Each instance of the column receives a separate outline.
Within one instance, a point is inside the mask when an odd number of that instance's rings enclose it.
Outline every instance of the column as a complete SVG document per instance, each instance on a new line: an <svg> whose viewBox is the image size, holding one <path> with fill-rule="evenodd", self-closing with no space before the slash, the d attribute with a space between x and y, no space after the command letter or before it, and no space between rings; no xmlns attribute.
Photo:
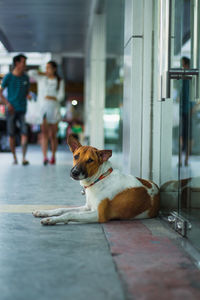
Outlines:
<svg viewBox="0 0 200 300"><path fill-rule="evenodd" d="M125 0L125 40L124 67L125 71L124 86L124 106L123 129L123 149L124 171L144 178L150 178L152 158L152 104L153 99L152 94L152 47L153 31L152 27L153 21L153 2L150 0L136 1L138 0Z"/></svg>
<svg viewBox="0 0 200 300"><path fill-rule="evenodd" d="M88 93L90 98L91 99L85 100L90 102L87 105L87 114L86 118L88 118L87 128L89 135L89 143L93 146L102 149L104 148L104 124L103 120L105 101L105 45L106 41L105 22L105 14L95 14L93 24L91 36L90 59L87 67L89 68L87 75L88 76L90 92Z"/></svg>

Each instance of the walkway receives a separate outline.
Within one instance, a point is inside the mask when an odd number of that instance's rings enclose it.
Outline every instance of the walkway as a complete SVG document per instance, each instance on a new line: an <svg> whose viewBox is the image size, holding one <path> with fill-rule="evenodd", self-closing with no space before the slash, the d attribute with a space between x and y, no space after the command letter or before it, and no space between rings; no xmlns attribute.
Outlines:
<svg viewBox="0 0 200 300"><path fill-rule="evenodd" d="M67 151L59 151L57 165L44 167L41 163L41 154L38 147L32 146L29 150L30 166L24 167L11 165L11 157L9 153L0 153L0 300L49 300L53 299L60 300L109 300L142 299L146 300L157 299L200 299L200 276L199 272L189 258L177 244L179 237L164 226L159 219L153 220L126 222L112 222L104 225L94 224L78 224L47 226L41 226L39 219L32 217L31 211L36 208L46 208L82 204L85 198L80 193L80 187L78 183L70 179L69 175L72 155Z"/></svg>

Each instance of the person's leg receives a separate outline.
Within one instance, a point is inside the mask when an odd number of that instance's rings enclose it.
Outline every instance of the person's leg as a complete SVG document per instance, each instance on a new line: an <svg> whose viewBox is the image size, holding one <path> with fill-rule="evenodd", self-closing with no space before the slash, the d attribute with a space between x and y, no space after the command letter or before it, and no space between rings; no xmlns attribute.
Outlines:
<svg viewBox="0 0 200 300"><path fill-rule="evenodd" d="M189 114L184 114L184 122L185 130L184 128L185 133L184 135L185 143L184 141L185 147L185 166L188 166L188 161L190 152L189 137Z"/></svg>
<svg viewBox="0 0 200 300"><path fill-rule="evenodd" d="M48 146L48 128L49 126L45 117L43 120L42 126L41 124L42 137L42 141L41 142L43 155L44 161L45 166L48 162L47 154Z"/></svg>
<svg viewBox="0 0 200 300"><path fill-rule="evenodd" d="M187 146L186 151L185 162L185 166L188 166L189 155L190 157L192 150L192 141L193 143L192 138L192 113L188 113L187 118Z"/></svg>
<svg viewBox="0 0 200 300"><path fill-rule="evenodd" d="M179 156L178 158L179 160L178 164L181 168L182 164L182 157L184 149L184 125L183 114L181 114L180 118L179 133L180 134L179 139L179 154L178 152Z"/></svg>
<svg viewBox="0 0 200 300"><path fill-rule="evenodd" d="M17 113L17 119L20 123L21 135L21 139L22 155L22 163L23 165L27 165L30 163L26 160L26 156L28 144L28 127L25 121L25 114L26 113L21 112Z"/></svg>
<svg viewBox="0 0 200 300"><path fill-rule="evenodd" d="M10 148L13 155L14 161L13 163L16 164L18 163L17 160L16 152L15 147L15 137L14 136L10 136L9 139Z"/></svg>
<svg viewBox="0 0 200 300"><path fill-rule="evenodd" d="M14 161L14 162L12 163L17 164L17 160L15 146L15 124L16 120L15 118L15 114L14 112L12 113L7 112L7 132L9 136L9 139L10 149L13 155Z"/></svg>
<svg viewBox="0 0 200 300"><path fill-rule="evenodd" d="M26 159L26 155L28 143L28 139L27 135L22 134L21 137L22 154L22 163L24 164L28 164L28 161Z"/></svg>
<svg viewBox="0 0 200 300"><path fill-rule="evenodd" d="M179 155L179 159L178 157L179 161L178 163L180 167L181 165L182 167L182 159L183 145L183 138L184 137L180 136L180 141L179 139L180 144Z"/></svg>
<svg viewBox="0 0 200 300"><path fill-rule="evenodd" d="M49 127L49 134L51 143L52 157L50 163L54 164L55 162L55 158L57 147L58 142L57 139L57 132L58 128L57 124L51 124Z"/></svg>

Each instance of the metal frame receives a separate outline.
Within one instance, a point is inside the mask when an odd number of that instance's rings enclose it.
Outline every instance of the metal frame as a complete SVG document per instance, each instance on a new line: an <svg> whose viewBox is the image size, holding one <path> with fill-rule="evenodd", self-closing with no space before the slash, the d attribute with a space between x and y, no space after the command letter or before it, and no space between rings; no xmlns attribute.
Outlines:
<svg viewBox="0 0 200 300"><path fill-rule="evenodd" d="M159 93L158 91L159 97L159 101L163 101L167 98L169 98L170 89L169 85L170 83L168 77L168 72L170 65L170 57L169 59L170 51L170 36L171 28L170 24L171 16L170 14L171 10L171 0L160 0L159 3L159 54L158 52L160 64L159 65L159 81L158 85Z"/></svg>
<svg viewBox="0 0 200 300"><path fill-rule="evenodd" d="M190 222L186 219L178 214L177 212L173 211L172 211L168 217L168 222L171 224L172 228L184 237L187 237L187 234L188 230L191 230L192 226Z"/></svg>
<svg viewBox="0 0 200 300"><path fill-rule="evenodd" d="M198 33L197 35L198 29L198 15L197 11L198 5L198 0L193 0L193 10L192 12L194 16L194 28L193 51L192 56L193 54L194 64L195 68L186 70L187 69L178 69L170 68L171 56L171 37L172 39L171 16L172 0L163 1L165 0L160 0L159 5L159 21L160 25L159 40L160 75L160 82L159 101L164 101L170 98L171 91L170 88L170 80L177 79L177 80L184 79L193 79L192 76L196 76L195 79L195 83L196 89L195 98L200 98L200 77L199 70L195 67L197 67L197 55L193 52L198 51L198 39L197 41Z"/></svg>
<svg viewBox="0 0 200 300"><path fill-rule="evenodd" d="M161 20L159 26L166 26L165 30L161 27L159 37L160 41L159 41L162 45L159 49L160 67L160 74L159 72L161 82L160 86L161 86L159 93L159 101L164 101L171 98L170 92L170 81L174 79L176 80L185 79L192 80L192 84L194 88L194 96L195 100L199 100L200 96L200 73L198 68L198 59L197 54L199 44L197 38L198 34L197 33L198 13L193 9L197 9L198 4L198 0L193 0L193 8L192 12L194 15L194 27L195 35L192 31L193 37L193 50L192 57L194 61L193 67L195 68L191 69L171 68L171 43L173 43L173 28L171 28L172 24L171 20L172 16L172 0L166 1L167 8L165 5L166 12L165 16L168 15L168 21L164 17L164 22ZM173 229L177 232L184 237L187 237L188 230L191 230L192 226L190 222L181 215L180 216L179 199L178 200L178 212L174 211L170 212L168 217L168 221ZM159 0L160 8L159 12L161 19L163 16L163 0ZM168 40L167 44L161 40L164 38ZM163 51L163 46L162 42L165 45L165 49Z"/></svg>

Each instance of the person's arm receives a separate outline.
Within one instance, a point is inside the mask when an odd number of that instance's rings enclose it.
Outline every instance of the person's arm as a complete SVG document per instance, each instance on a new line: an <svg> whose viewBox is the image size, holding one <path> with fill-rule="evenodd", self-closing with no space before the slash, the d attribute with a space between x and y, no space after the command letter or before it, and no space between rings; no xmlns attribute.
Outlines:
<svg viewBox="0 0 200 300"><path fill-rule="evenodd" d="M46 72L44 72L38 71L38 75L41 76L46 76Z"/></svg>
<svg viewBox="0 0 200 300"><path fill-rule="evenodd" d="M7 107L9 112L14 112L14 108L13 107L5 97L4 97L3 93L3 89L1 86L0 91L0 97L4 105L5 104Z"/></svg>
<svg viewBox="0 0 200 300"><path fill-rule="evenodd" d="M28 83L27 88L27 92L26 97L29 101L32 97L30 94L30 79L28 75L27 77Z"/></svg>
<svg viewBox="0 0 200 300"><path fill-rule="evenodd" d="M10 113L14 112L14 108L7 99L7 98L4 97L3 93L4 87L5 89L8 85L9 79L10 77L8 73L7 75L5 75L2 81L1 87L0 90L0 98L2 99L3 105L4 103L7 107L9 112L12 112Z"/></svg>
<svg viewBox="0 0 200 300"><path fill-rule="evenodd" d="M29 92L26 97L29 101L30 100L32 99L32 95L29 93L31 92Z"/></svg>
<svg viewBox="0 0 200 300"><path fill-rule="evenodd" d="M57 93L57 99L59 103L60 101L60 103L64 100L65 96L65 84L63 78L60 82L59 89Z"/></svg>
<svg viewBox="0 0 200 300"><path fill-rule="evenodd" d="M49 100L57 101L57 98L53 96L47 96L45 97L48 101Z"/></svg>
<svg viewBox="0 0 200 300"><path fill-rule="evenodd" d="M30 70L27 72L29 76L30 77L36 80L37 82L41 77L42 76L46 76L46 73L38 71L39 70L32 69L34 70Z"/></svg>

